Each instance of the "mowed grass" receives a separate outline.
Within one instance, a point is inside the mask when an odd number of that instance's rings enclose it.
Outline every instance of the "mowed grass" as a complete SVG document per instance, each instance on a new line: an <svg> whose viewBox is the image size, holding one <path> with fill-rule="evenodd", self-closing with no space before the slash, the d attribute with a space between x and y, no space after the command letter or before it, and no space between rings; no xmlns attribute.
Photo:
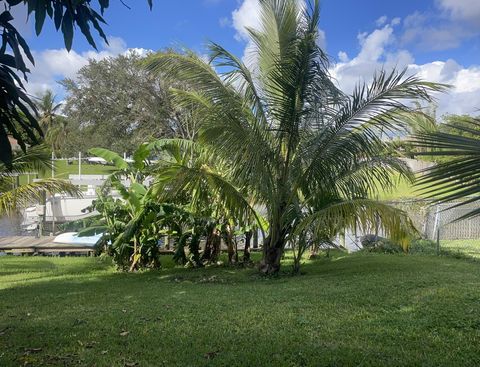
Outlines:
<svg viewBox="0 0 480 367"><path fill-rule="evenodd" d="M452 255L467 256L476 259L480 259L480 239L465 239L463 240L444 240L440 241L440 249L443 251L448 251Z"/></svg>
<svg viewBox="0 0 480 367"><path fill-rule="evenodd" d="M447 257L366 254L337 255L332 258L322 258L304 265L304 275L293 277L283 274L277 278L262 278L252 269L212 268L195 270L174 268L134 274L117 273L108 262L93 258L0 257L0 366L352 366L474 366L480 364L480 263ZM166 259L167 266L171 268L171 259Z"/></svg>
<svg viewBox="0 0 480 367"><path fill-rule="evenodd" d="M54 177L64 179L68 179L70 174L74 175L78 175L78 161L74 161L71 165L67 164L67 160L57 160L55 162ZM115 170L115 167L97 164L88 164L82 161L81 170L81 174L84 175L90 174L99 175L107 175L111 173ZM39 178L48 178L52 177L52 171L47 171L39 174ZM22 175L20 178L20 183L24 184L28 182L28 178L27 175ZM36 177L34 175L30 175L30 180L32 180Z"/></svg>

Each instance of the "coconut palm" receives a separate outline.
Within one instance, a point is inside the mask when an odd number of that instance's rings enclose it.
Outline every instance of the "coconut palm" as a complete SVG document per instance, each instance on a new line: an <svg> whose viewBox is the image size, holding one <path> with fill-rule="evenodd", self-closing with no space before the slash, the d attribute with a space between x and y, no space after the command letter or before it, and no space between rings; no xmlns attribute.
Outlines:
<svg viewBox="0 0 480 367"><path fill-rule="evenodd" d="M67 181L53 178L41 179L35 181L27 184L19 184L18 179L19 175L34 171L39 172L45 172L51 169L51 162L48 150L43 146L36 146L27 149L26 153L20 152L14 155L10 168L0 162L0 215L15 213L19 209L40 201L46 192L53 193L65 193L75 196L81 195L79 189Z"/></svg>
<svg viewBox="0 0 480 367"><path fill-rule="evenodd" d="M266 208L269 225L267 238L264 242L261 270L266 273L277 273L286 244L307 228L322 232L338 232L355 224L367 227L380 218L383 229L393 235L405 235L409 222L403 213L370 198L379 189L394 186L393 173L412 179L411 172L400 160L387 154L388 143L380 138L380 131L393 132L402 127L401 115L409 110L407 101L416 100L430 101L430 92L441 90L442 86L422 81L415 77L406 77L405 72L377 73L370 84L357 87L349 97L336 88L328 72L328 59L318 45L319 0L303 9L297 1L277 0L262 0L261 4L261 28L248 30L254 50L247 57L246 64L216 43L209 44L209 64L192 52L155 54L146 60L146 68L153 73L160 73L182 81L189 88L172 91L177 104L195 109L198 120L198 142L226 168L216 182L223 180L230 183L239 192L248 193L248 201Z"/></svg>
<svg viewBox="0 0 480 367"><path fill-rule="evenodd" d="M62 106L62 103L56 103L56 97L51 90L46 90L42 95L37 98L36 105L39 116L39 123L45 135L45 140L51 147L52 151L58 150L63 142L65 141L67 120L64 117L59 115L60 110Z"/></svg>

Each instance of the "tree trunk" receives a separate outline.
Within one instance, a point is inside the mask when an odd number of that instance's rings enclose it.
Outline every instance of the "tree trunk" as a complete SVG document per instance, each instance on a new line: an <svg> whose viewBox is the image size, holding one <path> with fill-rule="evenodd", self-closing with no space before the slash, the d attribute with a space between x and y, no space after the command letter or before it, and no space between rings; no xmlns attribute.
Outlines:
<svg viewBox="0 0 480 367"><path fill-rule="evenodd" d="M202 261L208 263L213 263L217 261L220 253L221 247L221 238L218 229L213 225L209 230L206 240L205 248L202 257Z"/></svg>
<svg viewBox="0 0 480 367"><path fill-rule="evenodd" d="M270 234L265 240L263 248L263 258L260 264L259 269L262 274L268 275L275 274L279 272L280 268L281 259L283 255L285 243L284 242L283 236L276 241L276 243L272 243Z"/></svg>
<svg viewBox="0 0 480 367"><path fill-rule="evenodd" d="M170 250L170 236L166 235L168 236L165 236L165 248L166 250Z"/></svg>
<svg viewBox="0 0 480 367"><path fill-rule="evenodd" d="M221 249L221 237L218 229L215 229L214 232L212 244L212 248L213 248L212 252L211 261L214 262L218 261L220 255Z"/></svg>
<svg viewBox="0 0 480 367"><path fill-rule="evenodd" d="M187 260L185 252L185 246L188 238L188 234L182 234L181 236L180 234L178 241L176 245L176 249L174 254L173 259L175 263L185 265Z"/></svg>
<svg viewBox="0 0 480 367"><path fill-rule="evenodd" d="M244 249L243 262L245 263L249 263L250 261L250 244L252 236L252 231L247 231L245 234L245 244Z"/></svg>
<svg viewBox="0 0 480 367"><path fill-rule="evenodd" d="M205 246L204 251L202 255L202 261L206 262L210 262L212 258L213 250L213 245L215 228L213 227L207 234Z"/></svg>
<svg viewBox="0 0 480 367"><path fill-rule="evenodd" d="M228 259L229 264L232 264L235 253L234 245L232 231L233 233L231 226L227 223L224 227L224 240L227 247Z"/></svg>

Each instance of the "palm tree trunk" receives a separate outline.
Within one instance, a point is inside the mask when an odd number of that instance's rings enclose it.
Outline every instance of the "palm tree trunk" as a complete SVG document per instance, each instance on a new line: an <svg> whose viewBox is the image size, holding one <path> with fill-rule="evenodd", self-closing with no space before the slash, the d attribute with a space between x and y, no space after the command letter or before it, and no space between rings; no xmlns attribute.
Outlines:
<svg viewBox="0 0 480 367"><path fill-rule="evenodd" d="M282 258L285 248L287 231L283 227L281 217L282 219L283 212L285 205L279 205L276 214L273 215L270 221L270 227L269 234L265 240L263 246L263 257L259 268L260 272L267 275L272 274L276 274L280 269L281 258Z"/></svg>
<svg viewBox="0 0 480 367"><path fill-rule="evenodd" d="M277 241L273 244L269 235L264 242L263 251L263 258L260 264L259 268L260 272L266 275L269 275L278 273L280 269L280 265L284 250L284 243L281 243L281 241Z"/></svg>

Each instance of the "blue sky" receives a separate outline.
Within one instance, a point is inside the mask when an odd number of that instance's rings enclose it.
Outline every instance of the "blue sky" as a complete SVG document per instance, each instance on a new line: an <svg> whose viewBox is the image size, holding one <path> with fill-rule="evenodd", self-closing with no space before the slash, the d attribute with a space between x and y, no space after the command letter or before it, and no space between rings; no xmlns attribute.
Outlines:
<svg viewBox="0 0 480 367"><path fill-rule="evenodd" d="M322 33L321 42L332 59L332 74L344 90L351 90L358 81L368 81L378 68L407 67L410 73L416 73L429 80L453 84L450 96L439 96L440 112L470 113L480 106L480 0L404 0L400 1L380 0L323 0L320 27ZM95 52L77 31L72 54L65 53L61 35L56 33L51 24L47 24L39 38L26 26L27 38L37 58L37 67L33 72L29 89L33 92L52 87L58 94L62 93L55 81L66 76L72 77L88 58L100 58L117 54L131 48L154 50L175 46L185 46L204 53L204 45L210 40L220 43L241 57L249 44L244 31L245 26L255 26L258 9L257 0L216 0L154 1L154 9L150 12L145 0L127 0L132 9L127 9L118 1L113 1L105 16L109 24L104 28L111 41L109 48L99 42L99 51Z"/></svg>

